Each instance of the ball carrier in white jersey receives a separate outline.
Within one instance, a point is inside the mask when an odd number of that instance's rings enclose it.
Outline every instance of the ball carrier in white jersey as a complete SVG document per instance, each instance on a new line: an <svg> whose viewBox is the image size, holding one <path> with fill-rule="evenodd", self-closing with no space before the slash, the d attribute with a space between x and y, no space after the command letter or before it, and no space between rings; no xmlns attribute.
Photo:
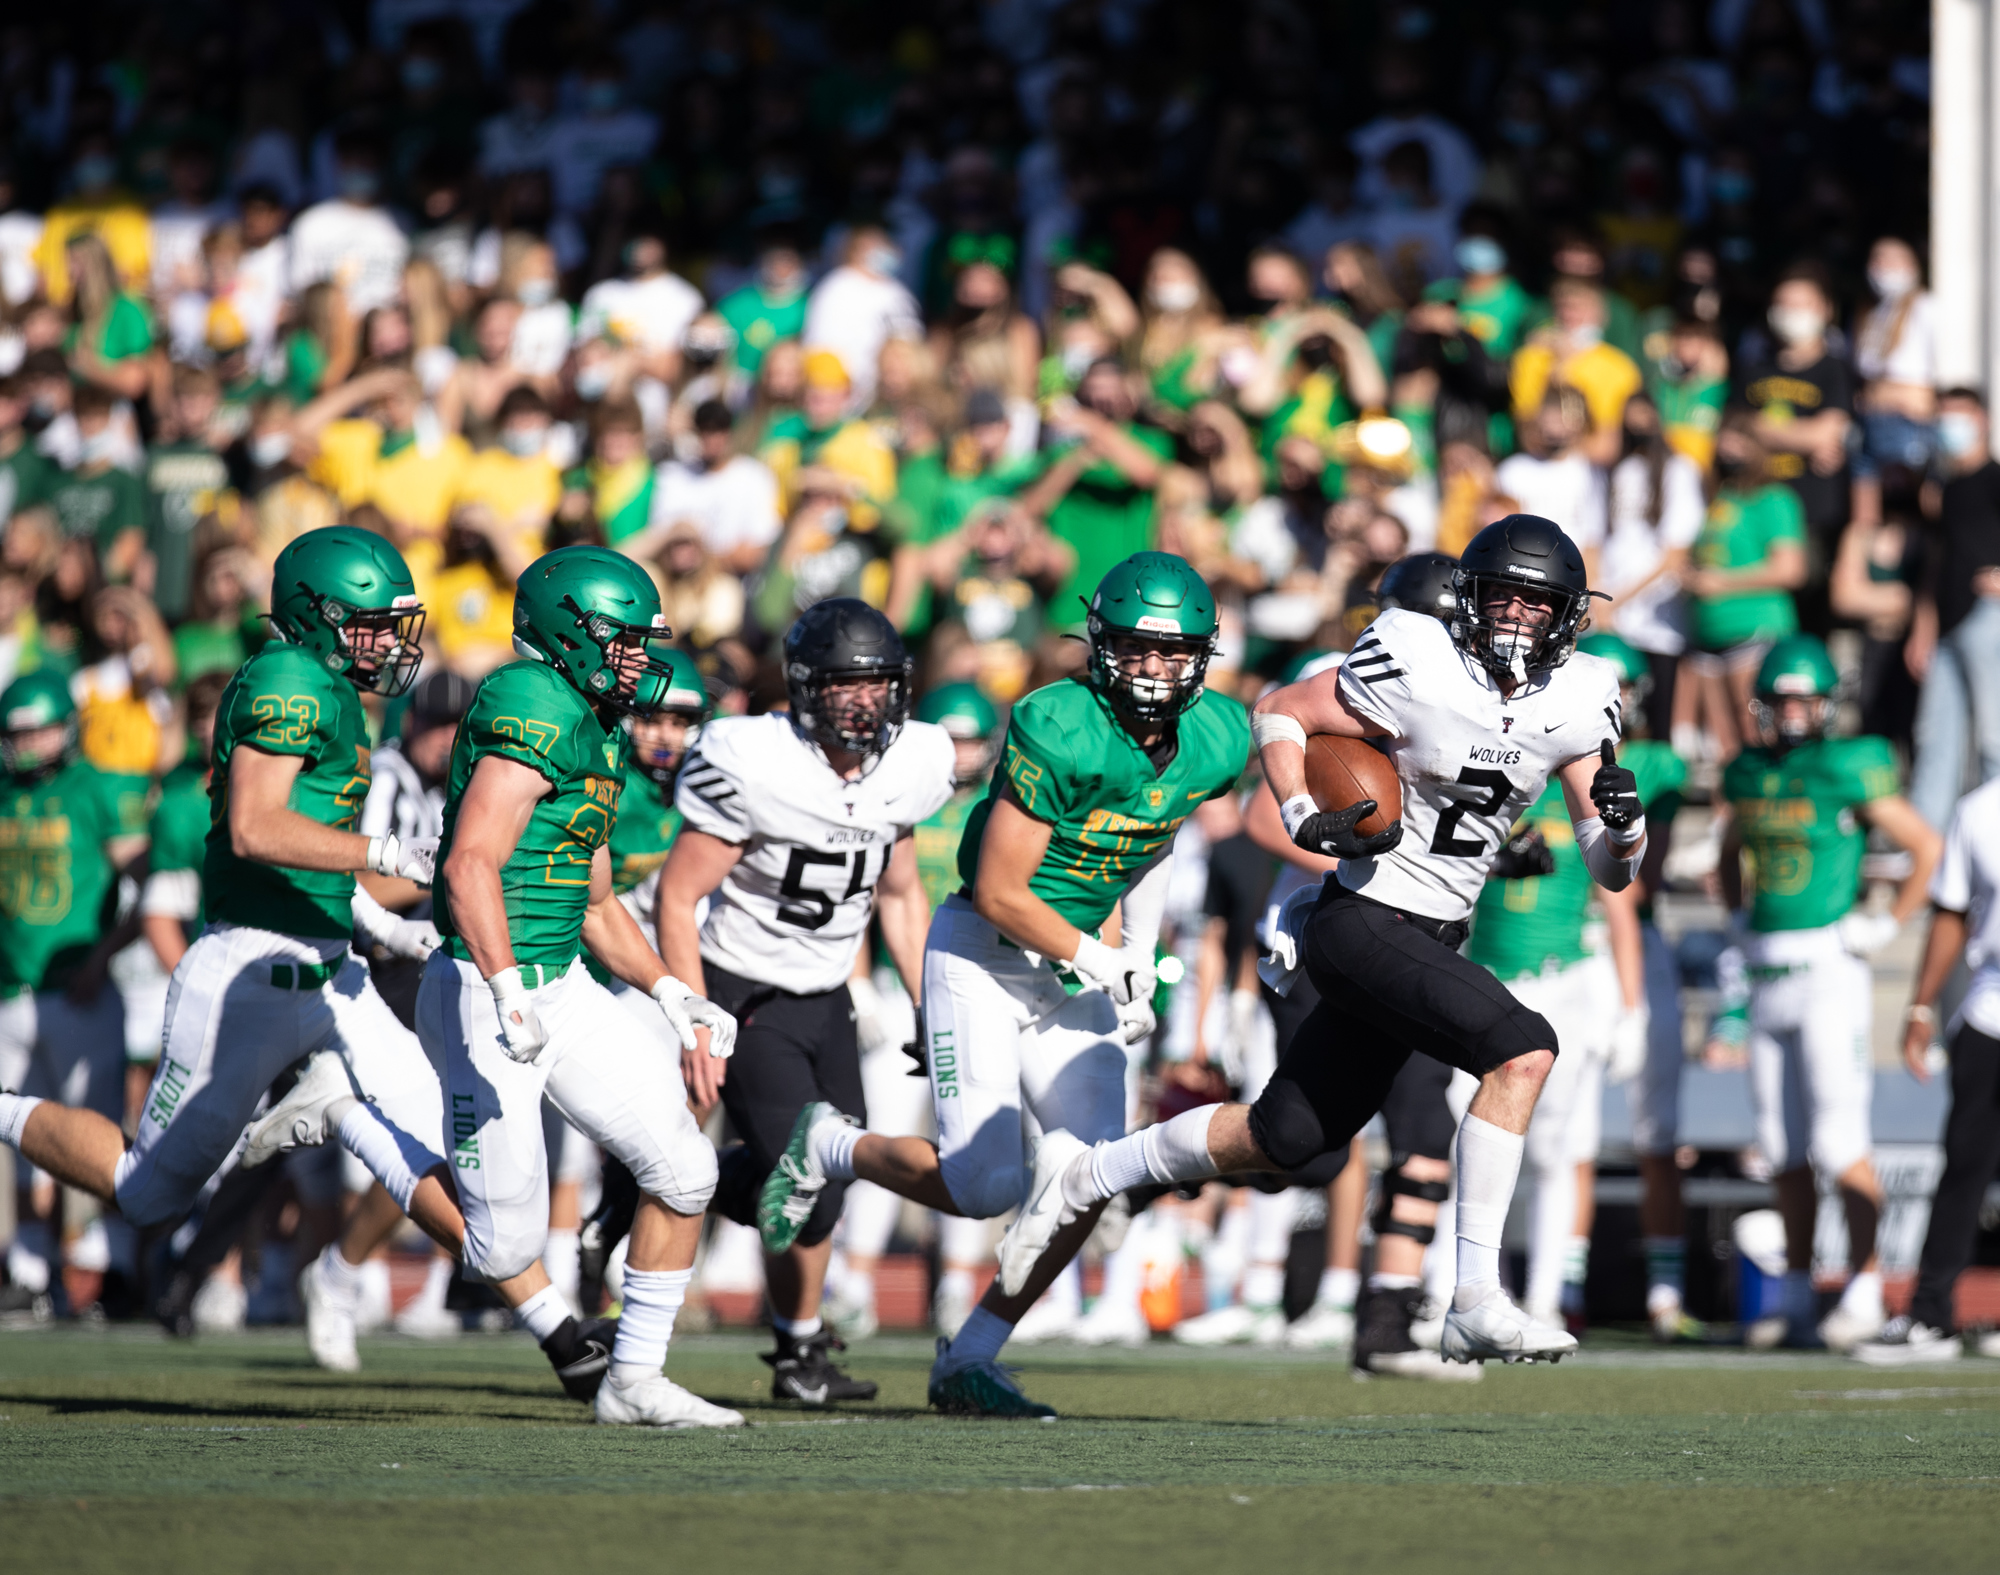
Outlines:
<svg viewBox="0 0 2000 1575"><path fill-rule="evenodd" d="M726 1065L695 1054L684 1057L688 1082L699 1106L720 1097L742 1142L723 1151L713 1208L740 1223L755 1224L762 1184L782 1160L800 1110L822 1101L865 1120L860 1058L849 981L875 915L909 994L920 1002L928 904L919 878L913 831L953 794L954 751L950 735L936 725L908 722L912 665L891 622L860 600L839 597L812 605L787 632L784 648L791 713L716 720L705 728L677 783L676 803L685 821L660 877L659 945L669 967L740 1020L737 1053ZM874 1397L877 1385L849 1377L829 1359L838 1342L820 1319L821 1298L844 1186L819 1193L793 1244L767 1255L766 1274L775 1334L773 1395L812 1404ZM697 927L696 904L710 898L706 922Z"/></svg>
<svg viewBox="0 0 2000 1575"><path fill-rule="evenodd" d="M1558 1052L1554 1032L1485 970L1459 956L1469 912L1513 820L1558 776L1589 872L1606 889L1624 889L1644 857L1645 831L1632 773L1609 760L1620 723L1616 672L1605 661L1572 655L1590 594L1578 549L1550 520L1515 514L1481 531L1461 558L1454 623L1395 609L1380 614L1339 669L1267 695L1253 719L1267 778L1297 843L1343 860L1303 928L1299 953L1322 998L1255 1105L1210 1105L1054 1166L1038 1165L1032 1197L1001 1246L1002 1279L1024 1275L1065 1222L1135 1184L1184 1182L1235 1170L1294 1168L1327 1148L1345 1145L1375 1111L1410 1053L1419 1049L1479 1076L1480 1086L1457 1136L1458 1283L1440 1349L1452 1361L1557 1359L1576 1348L1570 1334L1532 1321L1499 1284L1500 1238L1536 1100ZM1401 779L1404 819L1371 839L1353 833L1373 802L1322 813L1305 791L1304 744L1313 732L1379 740Z"/></svg>

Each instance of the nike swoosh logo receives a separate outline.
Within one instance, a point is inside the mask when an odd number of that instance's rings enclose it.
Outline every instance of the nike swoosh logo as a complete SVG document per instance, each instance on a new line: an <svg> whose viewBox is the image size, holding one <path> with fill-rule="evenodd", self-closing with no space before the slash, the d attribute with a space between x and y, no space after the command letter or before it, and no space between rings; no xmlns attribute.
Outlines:
<svg viewBox="0 0 2000 1575"><path fill-rule="evenodd" d="M1544 730L1545 734L1555 731L1567 724L1561 723L1545 725Z"/></svg>
<svg viewBox="0 0 2000 1575"><path fill-rule="evenodd" d="M794 1389L797 1398L812 1403L822 1403L826 1400L829 1390L829 1385L823 1384L815 1388L808 1388L802 1385L795 1385Z"/></svg>

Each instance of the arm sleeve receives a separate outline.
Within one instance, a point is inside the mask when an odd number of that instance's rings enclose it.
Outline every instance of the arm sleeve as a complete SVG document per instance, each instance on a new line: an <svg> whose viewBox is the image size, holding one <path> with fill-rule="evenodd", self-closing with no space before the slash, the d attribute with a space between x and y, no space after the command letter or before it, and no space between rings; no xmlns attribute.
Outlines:
<svg viewBox="0 0 2000 1575"><path fill-rule="evenodd" d="M1341 665L1338 681L1340 695L1355 712L1386 730L1391 736L1402 737L1406 712L1413 695L1411 666L1407 658L1407 642L1398 626L1400 613L1379 617L1363 633Z"/></svg>
<svg viewBox="0 0 2000 1575"><path fill-rule="evenodd" d="M377 750L370 785L356 830L362 835L370 837L382 836L397 830L396 809L402 782L392 769L383 769L381 758L385 751Z"/></svg>
<svg viewBox="0 0 2000 1575"><path fill-rule="evenodd" d="M1069 768L1070 752L1063 742L1060 719L1030 700L1017 706L1011 716L1000 766L1022 808L1035 818L1052 824L1062 818L1079 786Z"/></svg>
<svg viewBox="0 0 2000 1575"><path fill-rule="evenodd" d="M1173 857L1170 846L1124 894L1121 900L1121 951L1140 952L1150 957L1156 949L1171 881Z"/></svg>
<svg viewBox="0 0 2000 1575"><path fill-rule="evenodd" d="M1629 857L1620 858L1612 850L1601 818L1593 815L1575 823L1576 843L1592 878L1604 889L1615 892L1624 890L1635 877L1642 862L1647 841L1643 836Z"/></svg>
<svg viewBox="0 0 2000 1575"><path fill-rule="evenodd" d="M709 740L697 745L686 761L676 784L675 803L687 826L738 847L751 839L753 828L743 785L733 768L733 750L721 746L723 741Z"/></svg>

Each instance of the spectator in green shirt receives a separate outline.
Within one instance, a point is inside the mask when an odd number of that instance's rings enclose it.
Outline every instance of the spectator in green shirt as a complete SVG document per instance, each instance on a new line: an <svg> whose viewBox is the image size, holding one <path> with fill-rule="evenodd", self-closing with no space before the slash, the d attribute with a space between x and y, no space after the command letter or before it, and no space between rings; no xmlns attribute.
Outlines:
<svg viewBox="0 0 2000 1575"><path fill-rule="evenodd" d="M770 347L782 339L798 338L803 332L807 304L806 273L798 251L788 243L767 244L759 258L757 278L723 298L714 309L735 333L734 362L742 373L754 380Z"/></svg>
<svg viewBox="0 0 2000 1575"><path fill-rule="evenodd" d="M264 640L253 588L259 578L253 558L240 546L226 544L212 548L201 557L190 606L191 618L174 631L173 640L180 683L187 685L206 674L233 673Z"/></svg>
<svg viewBox="0 0 2000 1575"><path fill-rule="evenodd" d="M107 581L122 582L132 578L145 548L146 502L144 488L138 477L116 466L109 457L117 442L112 427L114 399L109 390L87 383L76 390L72 408L80 435L80 461L76 468L57 477L47 497L66 538L94 540Z"/></svg>
<svg viewBox="0 0 2000 1575"><path fill-rule="evenodd" d="M1759 663L1772 644L1799 629L1793 591L1806 581L1804 512L1794 491L1770 476L1770 455L1756 435L1756 413L1738 410L1725 418L1717 440L1716 469L1719 485L1691 553L1691 565L1684 582L1690 609L1690 669L1699 686L1700 702L1719 760L1726 762L1739 752L1747 727L1747 708Z"/></svg>
<svg viewBox="0 0 2000 1575"><path fill-rule="evenodd" d="M154 342L151 319L143 303L119 289L116 271L106 244L95 232L87 231L71 237L64 252L71 284L71 324L64 347L74 373L87 383L124 399L137 399L145 393L151 380L151 353Z"/></svg>
<svg viewBox="0 0 2000 1575"><path fill-rule="evenodd" d="M1459 240L1452 255L1462 271L1461 277L1436 281L1424 291L1424 300L1454 304L1465 331L1479 341L1487 356L1505 361L1522 342L1535 305L1531 297L1507 271L1508 255L1498 240L1487 234L1469 233Z"/></svg>
<svg viewBox="0 0 2000 1575"><path fill-rule="evenodd" d="M217 377L205 369L184 366L174 369L173 400L157 442L148 450L144 476L147 510L147 545L154 562L153 600L171 624L187 616L193 579L194 531L200 520L214 509L229 485L228 469L220 451L224 443L216 427L221 391Z"/></svg>
<svg viewBox="0 0 2000 1575"><path fill-rule="evenodd" d="M44 502L59 471L30 441L24 425L28 407L28 392L23 379L17 373L0 379L0 525L16 513Z"/></svg>
<svg viewBox="0 0 2000 1575"><path fill-rule="evenodd" d="M1660 415L1663 430L1670 447L1694 461L1705 473L1713 468L1716 439L1728 393L1729 355L1714 324L1692 318L1676 321L1664 334L1648 336L1643 366L1649 392Z"/></svg>

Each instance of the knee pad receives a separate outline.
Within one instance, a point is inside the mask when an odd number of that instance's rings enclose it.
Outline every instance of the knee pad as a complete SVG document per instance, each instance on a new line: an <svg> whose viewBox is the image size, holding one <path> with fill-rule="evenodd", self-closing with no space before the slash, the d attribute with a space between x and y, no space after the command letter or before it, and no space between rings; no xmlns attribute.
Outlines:
<svg viewBox="0 0 2000 1575"><path fill-rule="evenodd" d="M1377 1236L1392 1235L1404 1236L1422 1245L1430 1246L1435 1236L1435 1225L1406 1222L1393 1217L1393 1200L1396 1195L1408 1196L1439 1205L1449 1196L1449 1184L1442 1181L1420 1181L1406 1176L1398 1169L1392 1169L1382 1174L1376 1208L1371 1218L1371 1226Z"/></svg>
<svg viewBox="0 0 2000 1575"><path fill-rule="evenodd" d="M757 1202L766 1171L759 1168L749 1152L747 1145L739 1141L724 1147L717 1159L718 1174L710 1205L713 1211L737 1224L755 1228Z"/></svg>
<svg viewBox="0 0 2000 1575"><path fill-rule="evenodd" d="M982 1167L964 1163L966 1156L962 1154L943 1159L941 1168L947 1189L963 1215L973 1219L991 1219L1020 1205L1025 1199L1029 1178L1027 1167L1018 1160L1010 1164Z"/></svg>
<svg viewBox="0 0 2000 1575"><path fill-rule="evenodd" d="M1275 1163L1286 1170L1295 1170L1316 1158L1327 1148L1321 1119L1297 1083L1288 1078L1273 1078L1252 1107L1249 1118L1251 1134L1265 1154Z"/></svg>
<svg viewBox="0 0 2000 1575"><path fill-rule="evenodd" d="M546 1219L539 1229L510 1230L495 1221L495 1238L490 1241L480 1240L468 1229L462 1255L463 1270L467 1278L498 1284L523 1273L540 1259L546 1247Z"/></svg>
<svg viewBox="0 0 2000 1575"><path fill-rule="evenodd" d="M706 1211L718 1188L719 1164L714 1148L689 1119L669 1143L656 1150L641 1167L633 1167L633 1175L641 1191L683 1216L697 1216ZM755 1204L753 1192L750 1212L754 1221Z"/></svg>

